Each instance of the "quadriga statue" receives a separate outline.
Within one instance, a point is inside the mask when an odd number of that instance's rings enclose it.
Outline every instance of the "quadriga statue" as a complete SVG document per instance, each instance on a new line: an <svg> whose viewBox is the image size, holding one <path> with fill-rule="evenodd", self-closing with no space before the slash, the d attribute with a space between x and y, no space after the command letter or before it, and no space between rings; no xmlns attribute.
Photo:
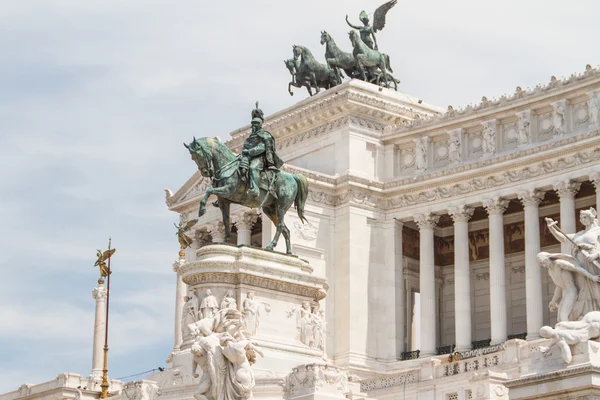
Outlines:
<svg viewBox="0 0 600 400"><path fill-rule="evenodd" d="M273 136L262 128L264 120L263 113L258 107L258 101L252 113L252 131L244 143L242 153L238 156L216 138L208 138L194 139L191 143L183 145L188 149L202 176L211 179L212 184L200 202L199 217L205 213L208 200L211 195L216 195L218 199L216 203L222 213L225 230L225 243L230 239L230 204L233 203L252 208L261 208L276 227L276 232L272 241L265 249L273 251L282 233L286 242L286 253L291 254L290 232L284 222L285 213L294 203L300 220L305 221L304 208L308 192L308 181L303 175L287 173L278 169L284 164L275 151L275 142Z"/></svg>

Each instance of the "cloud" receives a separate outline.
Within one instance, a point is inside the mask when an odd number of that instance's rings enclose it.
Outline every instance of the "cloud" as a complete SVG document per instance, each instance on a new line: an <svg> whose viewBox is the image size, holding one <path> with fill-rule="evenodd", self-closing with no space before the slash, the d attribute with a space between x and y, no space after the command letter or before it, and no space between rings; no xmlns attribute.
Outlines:
<svg viewBox="0 0 600 400"><path fill-rule="evenodd" d="M176 4L153 0L86 2L71 0L22 2L5 0L0 11L0 89L0 157L4 169L0 177L0 247L4 286L0 294L2 325L0 329L0 393L16 388L15 382L35 383L65 371L87 374L90 367L94 304L89 294L98 276L93 266L96 248L104 248L109 235L118 250L115 261L111 356L111 373L121 377L163 364L172 346L174 275L170 266L178 251L172 224L177 218L164 207L163 187L175 190L193 174L195 167L180 143L201 136L228 137L228 133L248 123L250 110L257 99L268 115L306 98L304 89L291 98L286 89L290 77L281 60L291 57L291 44L306 45L322 63L325 49L319 43L320 31L326 29L344 50L350 51L345 14L355 21L363 8L371 12L384 0L304 1L300 8L297 1L207 2L184 0ZM390 55L403 91L438 106L459 106L511 92L518 85L524 87L582 70L587 63L598 64L595 41L600 29L596 21L600 5L591 0L581 0L568 8L563 1L509 0L494 4L477 0L437 1L400 3L390 11L385 29L377 35L380 48Z"/></svg>

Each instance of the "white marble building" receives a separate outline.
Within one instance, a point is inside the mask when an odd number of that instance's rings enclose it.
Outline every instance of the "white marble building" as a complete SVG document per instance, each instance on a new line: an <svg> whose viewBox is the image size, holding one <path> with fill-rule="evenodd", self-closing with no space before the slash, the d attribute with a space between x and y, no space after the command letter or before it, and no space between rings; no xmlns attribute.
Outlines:
<svg viewBox="0 0 600 400"><path fill-rule="evenodd" d="M573 365L566 366L557 354L540 354L540 327L556 323L556 315L547 308L555 286L535 258L540 251L560 252L561 245L548 233L543 217L553 217L568 234L579 230L576 214L580 209L598 206L600 175L600 71L588 66L585 72L527 90L519 88L512 94L460 110L436 108L408 95L353 80L266 117L265 128L275 136L278 154L286 161L285 171L304 174L309 180L309 195L305 211L309 224L302 224L292 209L286 217L296 258L253 248L270 243L274 226L254 210L234 206L232 213L235 225L232 243L245 246L212 245L223 241L224 231L219 210L211 206L193 229L194 245L174 265L175 318L174 348L165 371L149 376L148 380L127 384L112 382L111 390L115 397L149 399L191 399L198 383L191 368L191 333L186 330L187 323L216 308L235 307L245 315L248 333L266 354L253 367L256 380L253 397L268 399L294 398L415 399L600 399L600 343L585 342L575 347ZM185 221L196 217L200 198L210 183L197 172L177 192L167 194L167 206ZM53 396L46 391L31 392L34 386L0 396L0 400ZM250 129L248 125L232 133L227 145L238 153ZM58 398L80 398L86 396L65 383Z"/></svg>

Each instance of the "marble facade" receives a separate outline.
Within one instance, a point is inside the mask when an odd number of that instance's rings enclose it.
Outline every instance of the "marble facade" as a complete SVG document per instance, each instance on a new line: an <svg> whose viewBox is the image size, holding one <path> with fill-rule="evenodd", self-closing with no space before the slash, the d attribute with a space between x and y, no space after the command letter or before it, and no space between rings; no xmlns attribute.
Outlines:
<svg viewBox="0 0 600 400"><path fill-rule="evenodd" d="M540 251L559 252L562 247L548 232L543 218L552 216L568 234L580 229L575 215L580 209L598 206L600 197L599 70L588 67L583 73L494 99L461 110L437 108L410 96L354 80L321 93L267 117L264 127L274 135L286 171L304 174L310 180L305 225L291 212L286 217L296 258L252 248L270 243L274 226L255 210L233 206L234 235L231 245L222 245L224 230L218 209L212 207L193 229L194 244L174 263L174 290L176 298L174 345L165 371L151 375L137 386L143 398L191 399L198 381L191 372L191 338L182 323L187 296L197 296L199 309L208 288L220 306L228 290L252 326L250 335L266 354L254 364L255 398L338 398L462 400L475 399L600 398L598 344L592 340L573 346L573 368L566 368L559 352L542 353L541 327L556 323L556 314L547 308L555 286L535 258ZM196 218L199 200L210 183L197 172L177 192L167 192L166 205L184 221ZM247 126L233 132L227 146L238 153L250 130ZM12 400L23 397L16 392L0 396L0 400Z"/></svg>

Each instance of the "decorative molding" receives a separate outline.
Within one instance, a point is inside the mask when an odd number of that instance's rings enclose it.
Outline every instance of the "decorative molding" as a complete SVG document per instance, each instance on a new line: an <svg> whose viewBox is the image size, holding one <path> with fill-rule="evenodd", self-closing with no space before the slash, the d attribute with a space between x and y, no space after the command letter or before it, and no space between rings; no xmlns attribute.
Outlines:
<svg viewBox="0 0 600 400"><path fill-rule="evenodd" d="M449 107L446 113L424 118L415 118L410 122L396 128L395 133L401 133L419 127L429 127L441 122L447 122L458 119L489 109L493 107L497 108L509 106L512 103L519 103L526 99L556 91L592 80L600 76L600 69L587 65L584 72L577 74L575 73L568 77L560 81L554 77L546 85L540 84L531 89L525 90L519 88L512 95L506 94L496 99L489 100L484 96L479 104L471 105L459 110Z"/></svg>
<svg viewBox="0 0 600 400"><path fill-rule="evenodd" d="M361 381L360 385L361 391L368 392L375 390L389 388L418 382L419 378L420 371L418 370L408 372L385 377L376 379L365 380Z"/></svg>
<svg viewBox="0 0 600 400"><path fill-rule="evenodd" d="M298 236L304 240L311 241L317 238L318 231L317 227L313 226L310 222L303 223L300 221L296 221L294 224L295 230Z"/></svg>
<svg viewBox="0 0 600 400"><path fill-rule="evenodd" d="M489 280L490 274L487 272L483 273L478 273L475 275L477 280L485 280L485 281Z"/></svg>

